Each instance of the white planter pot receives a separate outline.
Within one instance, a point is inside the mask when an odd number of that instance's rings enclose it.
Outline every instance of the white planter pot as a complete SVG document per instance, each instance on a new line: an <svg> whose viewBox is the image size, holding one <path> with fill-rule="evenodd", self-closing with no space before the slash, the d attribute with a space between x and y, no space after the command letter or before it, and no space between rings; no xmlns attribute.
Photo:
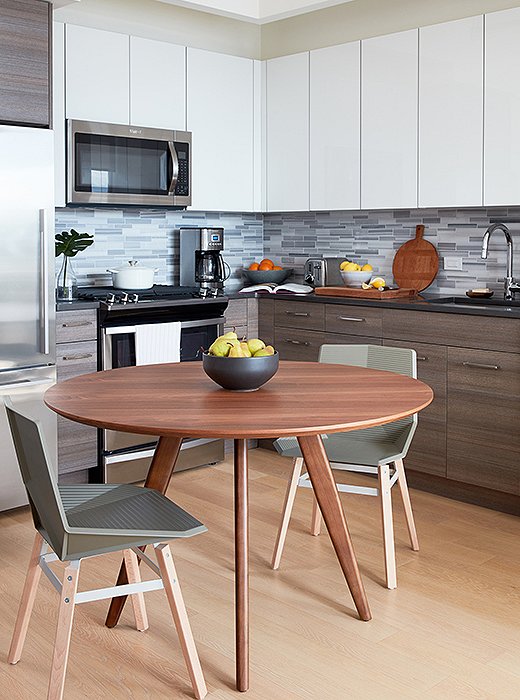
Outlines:
<svg viewBox="0 0 520 700"><path fill-rule="evenodd" d="M154 280L154 276L158 269L150 268L140 265L138 261L131 260L128 264L117 269L109 269L106 271L111 273L114 288L120 289L131 290L149 289L153 286Z"/></svg>

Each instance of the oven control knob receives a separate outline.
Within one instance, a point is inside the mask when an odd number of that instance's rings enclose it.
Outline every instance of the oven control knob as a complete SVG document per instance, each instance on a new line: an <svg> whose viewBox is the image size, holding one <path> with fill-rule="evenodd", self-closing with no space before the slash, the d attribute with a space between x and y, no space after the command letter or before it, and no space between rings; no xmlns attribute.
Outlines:
<svg viewBox="0 0 520 700"><path fill-rule="evenodd" d="M116 298L115 294L111 293L109 293L106 298L106 303L110 305L114 304L116 300Z"/></svg>
<svg viewBox="0 0 520 700"><path fill-rule="evenodd" d="M137 303L139 300L139 295L134 293L134 294L129 295L128 300L132 303Z"/></svg>
<svg viewBox="0 0 520 700"><path fill-rule="evenodd" d="M119 299L119 303L124 304L125 304L129 301L129 297L128 293L124 292L120 295Z"/></svg>

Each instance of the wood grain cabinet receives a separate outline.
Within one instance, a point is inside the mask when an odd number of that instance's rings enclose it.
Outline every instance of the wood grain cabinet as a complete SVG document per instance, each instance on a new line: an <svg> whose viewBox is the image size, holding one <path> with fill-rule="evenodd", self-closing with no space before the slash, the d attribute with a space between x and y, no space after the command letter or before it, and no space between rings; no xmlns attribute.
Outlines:
<svg viewBox="0 0 520 700"><path fill-rule="evenodd" d="M382 332L382 312L381 308L361 306L347 306L336 304L327 304L325 307L325 328L328 333L347 334L357 336L364 336L377 339L381 338ZM359 343L364 343L360 339Z"/></svg>
<svg viewBox="0 0 520 700"><path fill-rule="evenodd" d="M239 338L254 338L258 336L258 299L243 299L230 299L225 314L225 332L235 330Z"/></svg>
<svg viewBox="0 0 520 700"><path fill-rule="evenodd" d="M0 4L0 122L23 125L49 127L51 123L51 69L52 25L51 21L52 5L42 0L3 0Z"/></svg>
<svg viewBox="0 0 520 700"><path fill-rule="evenodd" d="M296 302L281 300L275 302L275 325L281 327L315 330L324 330L325 326L324 305L322 304L310 302Z"/></svg>
<svg viewBox="0 0 520 700"><path fill-rule="evenodd" d="M448 348L448 478L513 494L520 495L520 354Z"/></svg>
<svg viewBox="0 0 520 700"><path fill-rule="evenodd" d="M418 426L409 452L406 461L407 468L424 473L445 477L447 473L446 433L447 408L447 347L413 342L403 342L385 339L382 344L390 346L415 349L417 356L417 374L419 379L429 385L434 390L434 400L432 404L420 413Z"/></svg>
<svg viewBox="0 0 520 700"><path fill-rule="evenodd" d="M57 340L57 381L63 381L81 375L97 371L97 333L96 310L58 311L56 332ZM97 429L89 426L77 423L58 416L58 471L62 481L76 480L87 481L87 470L97 466Z"/></svg>

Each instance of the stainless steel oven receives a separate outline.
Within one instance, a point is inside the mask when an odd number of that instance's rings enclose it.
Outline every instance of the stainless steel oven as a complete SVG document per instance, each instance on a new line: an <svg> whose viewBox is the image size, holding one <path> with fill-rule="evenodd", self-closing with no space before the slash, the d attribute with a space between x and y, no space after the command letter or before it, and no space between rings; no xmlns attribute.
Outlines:
<svg viewBox="0 0 520 700"><path fill-rule="evenodd" d="M67 120L67 203L72 204L144 205L184 208L191 204L191 133L187 132L74 120Z"/></svg>
<svg viewBox="0 0 520 700"><path fill-rule="evenodd" d="M201 347L207 347L223 332L224 320L223 312L228 302L208 300L201 303L186 304L175 307L161 305L156 307L143 309L140 304L129 305L119 310L115 307L101 317L101 370L136 365L135 340L136 326L141 323L163 322L168 319L181 321L181 361L199 361ZM100 433L100 459L103 483L128 483L143 480L146 476L157 441L148 435L137 435L103 429ZM184 439L175 470L186 469L218 462L224 460L224 444L222 440L206 439Z"/></svg>

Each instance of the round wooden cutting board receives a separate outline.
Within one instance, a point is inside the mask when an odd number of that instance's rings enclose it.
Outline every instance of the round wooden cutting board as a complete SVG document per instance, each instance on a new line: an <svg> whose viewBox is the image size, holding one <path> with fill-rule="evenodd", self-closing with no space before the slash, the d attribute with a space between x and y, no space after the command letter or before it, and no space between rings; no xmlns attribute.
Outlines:
<svg viewBox="0 0 520 700"><path fill-rule="evenodd" d="M395 282L399 287L415 289L419 292L427 288L434 280L438 272L439 263L438 252L432 243L424 239L424 225L417 225L415 238L403 244L398 250L394 258L392 269Z"/></svg>

